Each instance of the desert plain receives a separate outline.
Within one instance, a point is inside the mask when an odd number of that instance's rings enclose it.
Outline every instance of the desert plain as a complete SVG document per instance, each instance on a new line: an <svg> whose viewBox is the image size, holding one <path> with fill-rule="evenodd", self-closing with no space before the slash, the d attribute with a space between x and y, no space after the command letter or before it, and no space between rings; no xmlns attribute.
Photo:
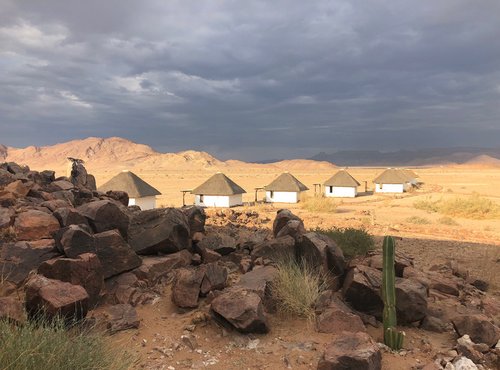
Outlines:
<svg viewBox="0 0 500 370"><path fill-rule="evenodd" d="M264 194L261 189L256 196L255 189L263 187L284 171L289 171L309 188L306 197L311 198L322 194L315 194L315 184L322 184L340 168L331 163L306 160L291 160L268 164L247 163L233 160L221 161L206 153L193 151L170 154L155 153L151 148L119 139L107 140L92 138L53 148L11 149L5 159L29 165L34 170L55 169L57 176L65 176L67 172L67 155L82 158L89 173L94 174L98 187L122 170L131 170L162 193L157 200L158 207L179 207L183 205L182 191L192 189L217 172L223 172L247 191L243 198L245 205L228 210L207 209L207 227L215 226L225 214L233 212L255 212L261 220L259 228L270 230L277 211L286 207L302 219L308 230L352 227L365 229L375 237L376 248L380 248L383 235L397 236L397 249L413 257L416 267L423 270L454 264L459 266L473 278L485 280L489 285L488 293L500 299L500 220L497 215L481 217L453 216L418 208L417 203L478 197L500 204L500 168L497 163L446 164L412 167L422 181L418 189L402 194L373 194L373 180L385 167L347 167L348 172L361 183L358 198L334 199L335 211L307 210L301 204L268 204L261 202ZM124 346L139 356L136 368L156 369L212 368L217 369L304 369L315 368L322 349L331 338L330 334L319 333L314 330L314 324L307 320L276 315L271 317L271 332L266 335L251 334L246 335L230 332L208 320L200 310L184 311L177 309L171 301L170 287L166 286L154 303L136 308L142 323L140 328L119 333L111 337L112 341ZM405 351L398 353L383 353L383 368L392 370L421 368L440 354L446 354L454 345L456 338L452 332L435 333L408 326ZM369 333L382 342L381 328L368 327ZM184 199L185 204L193 204L194 196L187 193ZM184 337L195 338L195 343L183 342Z"/></svg>

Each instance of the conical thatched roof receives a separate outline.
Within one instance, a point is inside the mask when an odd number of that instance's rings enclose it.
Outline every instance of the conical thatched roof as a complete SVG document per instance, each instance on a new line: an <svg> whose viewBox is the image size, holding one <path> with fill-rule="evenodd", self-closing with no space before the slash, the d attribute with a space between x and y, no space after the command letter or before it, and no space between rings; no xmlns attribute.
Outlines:
<svg viewBox="0 0 500 370"><path fill-rule="evenodd" d="M246 191L222 173L218 172L202 184L193 190L192 191L193 194L202 195L226 196L246 193Z"/></svg>
<svg viewBox="0 0 500 370"><path fill-rule="evenodd" d="M128 171L123 171L117 175L101 186L100 186L98 190L103 192L112 191L122 191L127 192L130 198L136 198L160 195L162 194L158 190L147 183L132 172Z"/></svg>
<svg viewBox="0 0 500 370"><path fill-rule="evenodd" d="M270 191L293 192L299 192L304 191L309 189L305 185L292 175L287 172L283 173L274 180L269 185L265 186L265 190Z"/></svg>
<svg viewBox="0 0 500 370"><path fill-rule="evenodd" d="M413 179L417 179L419 176L413 171L409 169L404 169L402 170L409 178Z"/></svg>
<svg viewBox="0 0 500 370"><path fill-rule="evenodd" d="M360 183L350 175L347 171L343 170L340 170L323 184L326 186L343 187L356 187L360 185Z"/></svg>
<svg viewBox="0 0 500 370"><path fill-rule="evenodd" d="M411 177L406 173L400 169L389 168L383 172L373 180L374 183L391 184L395 184L406 183L410 181Z"/></svg>

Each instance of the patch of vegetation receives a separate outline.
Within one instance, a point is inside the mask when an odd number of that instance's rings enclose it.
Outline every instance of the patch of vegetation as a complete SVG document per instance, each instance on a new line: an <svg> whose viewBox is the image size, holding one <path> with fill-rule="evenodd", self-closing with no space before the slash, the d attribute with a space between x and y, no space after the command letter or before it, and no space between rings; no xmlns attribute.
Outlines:
<svg viewBox="0 0 500 370"><path fill-rule="evenodd" d="M322 196L312 197L306 196L301 198L300 204L301 208L312 212L335 213L337 209L337 204L333 199Z"/></svg>
<svg viewBox="0 0 500 370"><path fill-rule="evenodd" d="M14 228L14 227L11 226L3 229L0 229L0 242L11 242L16 240L17 238L17 234Z"/></svg>
<svg viewBox="0 0 500 370"><path fill-rule="evenodd" d="M360 229L349 227L347 228L334 228L326 230L318 228L313 231L326 235L335 241L342 250L345 257L350 258L366 255L369 251L373 249L375 244L373 236L364 229Z"/></svg>
<svg viewBox="0 0 500 370"><path fill-rule="evenodd" d="M322 272L312 268L304 261L298 262L293 258L284 258L277 262L278 273L271 287L272 296L276 299L279 312L283 314L297 316L309 319L313 319L315 315L314 305L321 293L328 289L327 277Z"/></svg>
<svg viewBox="0 0 500 370"><path fill-rule="evenodd" d="M431 224L431 222L427 219L422 217L416 216L412 216L408 218L405 221L409 223L423 225Z"/></svg>
<svg viewBox="0 0 500 370"><path fill-rule="evenodd" d="M414 208L425 210L431 212L438 212L447 216L460 217L475 219L479 219L496 218L500 217L500 205L487 198L482 197L477 194L474 194L468 197L459 197L452 199L432 201L431 199L418 201L414 203Z"/></svg>
<svg viewBox="0 0 500 370"><path fill-rule="evenodd" d="M443 225L453 226L457 226L460 224L457 222L452 218L448 216L444 216L439 219L438 222Z"/></svg>
<svg viewBox="0 0 500 370"><path fill-rule="evenodd" d="M129 369L133 363L132 357L122 350L113 347L107 343L103 334L95 333L75 327L68 329L62 320L56 320L49 322L32 321L20 326L15 325L5 320L0 320L0 362L2 369L17 370L31 370L62 369L82 370L99 369L114 370Z"/></svg>

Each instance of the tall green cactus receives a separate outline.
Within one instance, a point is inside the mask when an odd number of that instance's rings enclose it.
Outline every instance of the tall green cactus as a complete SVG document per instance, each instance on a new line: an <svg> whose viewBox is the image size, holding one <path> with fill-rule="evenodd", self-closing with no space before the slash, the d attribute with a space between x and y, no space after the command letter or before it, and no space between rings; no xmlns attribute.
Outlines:
<svg viewBox="0 0 500 370"><path fill-rule="evenodd" d="M396 330L397 321L396 312L395 278L395 242L392 236L385 236L383 243L383 270L382 293L384 304L383 316L384 338L384 343L392 349L394 350L398 350L402 348L405 333Z"/></svg>

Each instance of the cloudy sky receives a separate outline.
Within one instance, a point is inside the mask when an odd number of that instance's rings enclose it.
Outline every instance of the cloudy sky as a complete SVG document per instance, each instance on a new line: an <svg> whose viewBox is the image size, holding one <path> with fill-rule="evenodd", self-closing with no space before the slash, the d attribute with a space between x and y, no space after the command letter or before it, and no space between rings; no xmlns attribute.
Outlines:
<svg viewBox="0 0 500 370"><path fill-rule="evenodd" d="M373 149L384 150L444 146L500 146L500 0L349 0L314 1L294 0L253 1L87 0L0 0L0 142L11 146L46 145L77 138L119 136L150 145L161 151L192 149L206 150L223 159L234 158L247 160L310 156L322 151L345 149Z"/></svg>

